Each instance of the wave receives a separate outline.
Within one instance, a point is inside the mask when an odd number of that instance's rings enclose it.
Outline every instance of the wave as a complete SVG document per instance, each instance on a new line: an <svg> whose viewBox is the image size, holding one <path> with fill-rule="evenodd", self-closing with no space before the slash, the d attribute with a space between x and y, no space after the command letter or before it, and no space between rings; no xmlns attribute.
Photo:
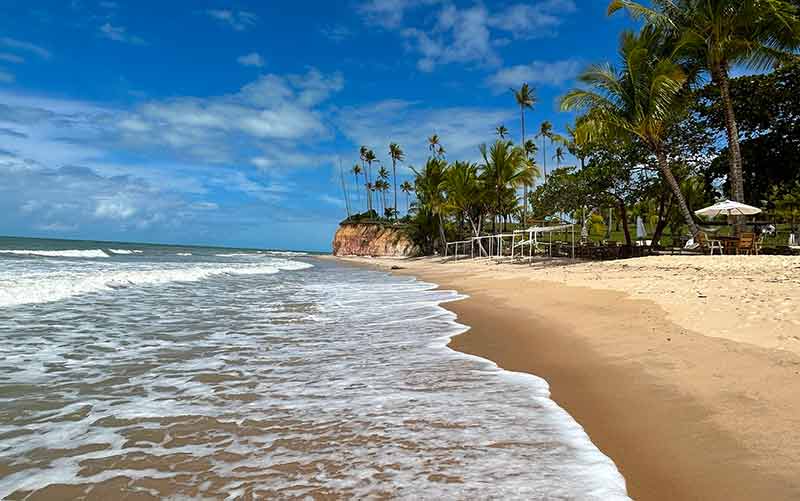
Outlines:
<svg viewBox="0 0 800 501"><path fill-rule="evenodd" d="M180 252L175 254L178 256L192 256L192 253L188 252Z"/></svg>
<svg viewBox="0 0 800 501"><path fill-rule="evenodd" d="M171 268L145 268L121 269L117 267L88 270L81 268L66 269L60 268L56 271L34 272L7 270L5 274L0 274L0 307L57 301L83 294L123 289L136 286L159 285L176 282L194 282L221 275L242 275L273 274L282 271L300 270L312 267L314 265L285 260L276 260L275 262L262 264L214 265L209 263Z"/></svg>
<svg viewBox="0 0 800 501"><path fill-rule="evenodd" d="M291 251L266 251L262 252L268 255L279 256L289 257L296 256L306 256L309 254L305 252Z"/></svg>
<svg viewBox="0 0 800 501"><path fill-rule="evenodd" d="M111 253L119 255L141 254L144 251L139 250L117 249L108 249Z"/></svg>
<svg viewBox="0 0 800 501"><path fill-rule="evenodd" d="M106 258L110 257L107 253L100 249L86 250L9 250L5 249L0 251L0 253L8 254L21 255L48 257L86 258Z"/></svg>
<svg viewBox="0 0 800 501"><path fill-rule="evenodd" d="M256 253L229 253L225 254L215 254L216 257L260 257L260 254Z"/></svg>

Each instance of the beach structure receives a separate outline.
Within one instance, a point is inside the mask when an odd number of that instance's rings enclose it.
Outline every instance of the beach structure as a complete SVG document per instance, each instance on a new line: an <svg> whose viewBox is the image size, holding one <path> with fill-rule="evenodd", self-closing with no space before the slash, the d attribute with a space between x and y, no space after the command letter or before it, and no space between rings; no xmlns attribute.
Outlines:
<svg viewBox="0 0 800 501"><path fill-rule="evenodd" d="M554 242L553 235L569 232L570 236L569 244L571 257L575 258L575 233L574 224L561 224L549 226L535 226L522 230L515 230L510 233L500 233L475 237L465 240L447 242L445 246L445 259L459 260L460 258L483 259L494 262L508 261L513 262L526 260L530 263L536 254L553 256L553 247L555 243L564 244L558 241Z"/></svg>

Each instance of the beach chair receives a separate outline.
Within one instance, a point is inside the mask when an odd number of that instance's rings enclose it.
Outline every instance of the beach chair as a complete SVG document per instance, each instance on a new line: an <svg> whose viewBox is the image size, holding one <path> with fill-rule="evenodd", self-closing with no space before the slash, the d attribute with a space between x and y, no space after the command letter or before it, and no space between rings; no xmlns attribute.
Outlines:
<svg viewBox="0 0 800 501"><path fill-rule="evenodd" d="M755 243L755 237L754 233L740 233L736 246L736 255L743 254L749 255L752 254L754 249Z"/></svg>
<svg viewBox="0 0 800 501"><path fill-rule="evenodd" d="M719 240L713 239L709 239L707 233L702 231L697 233L696 240L697 244L700 246L701 252L705 253L707 250L709 253L709 255L714 255L714 251L718 250L721 256L724 252L724 247L723 243Z"/></svg>

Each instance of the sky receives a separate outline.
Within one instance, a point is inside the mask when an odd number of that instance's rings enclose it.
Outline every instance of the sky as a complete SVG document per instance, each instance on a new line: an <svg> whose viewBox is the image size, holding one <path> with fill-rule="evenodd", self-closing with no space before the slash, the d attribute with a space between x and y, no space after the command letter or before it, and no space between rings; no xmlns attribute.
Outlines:
<svg viewBox="0 0 800 501"><path fill-rule="evenodd" d="M479 161L478 145L495 141L495 128L502 123L519 139L519 113L510 90L526 82L535 88L538 103L525 116L529 133L548 119L560 133L573 117L557 110L557 99L575 84L575 76L589 64L615 61L619 33L631 23L622 14L606 17L606 0L461 1L451 0L222 1L0 0L0 235L111 240L327 251L338 222L346 216L339 171L341 164L353 206L363 209L364 196L350 173L363 143L389 168L388 143L399 142L407 157L398 167L398 183L411 178L410 167L423 165L428 153L426 137L438 134L450 160ZM406 198L400 193L398 206L404 211ZM549 147L547 165L555 163Z"/></svg>

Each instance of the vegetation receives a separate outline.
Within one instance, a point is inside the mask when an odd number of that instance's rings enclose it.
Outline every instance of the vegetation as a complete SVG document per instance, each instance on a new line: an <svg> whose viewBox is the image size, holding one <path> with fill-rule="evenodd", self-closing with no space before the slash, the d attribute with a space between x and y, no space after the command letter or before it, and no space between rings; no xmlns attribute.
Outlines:
<svg viewBox="0 0 800 501"><path fill-rule="evenodd" d="M369 147L361 146L360 160L351 170L355 184L364 184L364 212L349 219L402 225L425 252L443 251L445 242L546 222L565 220L585 225L591 239L614 239L633 246L634 236L628 228L642 217L653 246L668 245L697 234L702 223L693 211L725 197L764 208L763 222L775 223L779 231L797 233L800 216L800 68L796 52L800 44L800 15L798 3L787 0L653 0L645 4L629 0L611 0L608 15L624 10L641 23L641 28L621 34L618 63L590 65L578 78L579 85L562 96L560 106L572 120L560 135L548 120L542 121L532 139L526 136L527 113L533 113L537 93L525 82L512 91L520 119L519 143L515 143L505 125L495 124L493 137L478 149L480 162L447 159L442 137L434 133L427 138L428 158L422 168L408 167L412 177L399 181L398 167L407 155L397 143L390 143L391 175ZM733 79L732 70L745 67L772 71ZM404 212L398 210L397 187L406 195ZM542 173L535 161L541 148ZM393 190L391 206L385 195ZM374 163L381 165L374 178Z"/></svg>

